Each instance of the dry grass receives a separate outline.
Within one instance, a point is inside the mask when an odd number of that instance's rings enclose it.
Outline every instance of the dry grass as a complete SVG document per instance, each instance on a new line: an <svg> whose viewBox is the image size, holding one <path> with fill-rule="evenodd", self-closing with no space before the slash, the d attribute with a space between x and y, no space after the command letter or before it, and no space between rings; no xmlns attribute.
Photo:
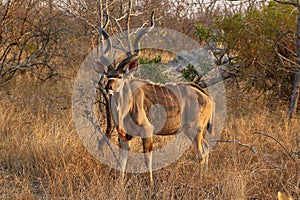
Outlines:
<svg viewBox="0 0 300 200"><path fill-rule="evenodd" d="M274 111L268 110L261 101L253 101L237 99L229 100L227 122L222 134L222 139L236 139L242 142L254 145L258 153L254 153L247 148L231 143L219 143L211 154L209 171L205 174L199 176L199 165L196 160L193 147L188 151L177 161L171 165L154 173L155 186L149 187L147 183L148 174L127 174L125 181L120 180L118 171L113 170L100 163L88 154L75 132L70 108L71 103L72 81L66 80L60 80L39 84L17 81L0 90L0 199L276 199L278 191L286 191L292 195L294 199L300 199L299 180L300 175L297 166L274 140L252 133L258 130L273 136L289 150L300 151L299 135L300 117L296 117L290 126L285 119L284 108L279 108ZM300 158L295 158L298 162Z"/></svg>

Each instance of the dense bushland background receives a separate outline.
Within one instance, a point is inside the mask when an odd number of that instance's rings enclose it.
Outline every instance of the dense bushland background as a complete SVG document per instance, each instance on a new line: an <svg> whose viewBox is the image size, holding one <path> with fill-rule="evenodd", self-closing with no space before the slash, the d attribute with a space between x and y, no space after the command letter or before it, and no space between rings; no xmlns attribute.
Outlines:
<svg viewBox="0 0 300 200"><path fill-rule="evenodd" d="M258 153L253 152L250 148L233 143L218 143L210 155L210 165L207 173L199 175L199 167L193 146L179 159L171 165L154 173L155 186L151 187L147 185L148 174L126 174L125 182L121 180L118 172L100 163L89 154L82 144L76 133L72 119L71 101L74 78L85 56L99 43L96 32L92 25L97 25L97 1L80 1L86 4L76 4L72 1L45 1L23 0L0 3L0 168L0 199L276 199L278 191L287 191L296 199L300 198L300 181L299 162L300 140L300 117L298 109L290 121L287 117L297 66L295 38L298 10L291 6L278 4L274 2L261 4L256 1L250 1L250 6L228 4L221 6L212 1L208 4L201 0L197 1L198 11L189 15L182 15L193 6L185 2L174 4L167 1L138 1L132 5L132 13L143 13L130 19L132 28L136 28L148 20L152 9L156 12L157 26L173 29L184 33L197 40L205 46L211 42L219 44L216 59L217 64L224 65L232 75L224 81L227 93L227 119L220 138L226 140L236 140L254 147ZM125 15L128 1L113 1L108 7L116 19ZM157 52L151 53L143 52L141 62L157 57ZM219 59L224 53L231 56L230 61ZM118 32L117 28L112 25L107 28L110 33ZM165 62L172 59L159 52L162 56L160 61ZM254 133L258 131L267 134L275 139ZM215 34L214 30L222 30L222 34ZM125 25L125 21L120 20L120 25Z"/></svg>

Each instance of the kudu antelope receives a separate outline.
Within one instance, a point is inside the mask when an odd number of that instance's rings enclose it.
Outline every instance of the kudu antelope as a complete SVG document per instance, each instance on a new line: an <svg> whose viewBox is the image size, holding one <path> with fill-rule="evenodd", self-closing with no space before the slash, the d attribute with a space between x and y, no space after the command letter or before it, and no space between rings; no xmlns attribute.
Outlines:
<svg viewBox="0 0 300 200"><path fill-rule="evenodd" d="M114 67L104 53L100 59L95 61L98 73L104 73L108 79L105 89L109 96L112 114L119 135L120 155L120 162L123 179L128 158L128 152L130 148L130 141L134 136L138 136L142 138L143 148L146 164L150 173L150 184L153 184L152 166L153 135L173 135L182 132L192 141L196 149L202 166L206 168L208 160L208 142L205 141L204 136L206 130L213 135L213 120L214 106L213 102L207 93L197 85L192 83L187 83L169 84L163 85L144 80L134 78L130 75L134 69L138 68L138 62L137 57L140 51L139 42L142 36L148 32L154 25L153 14L152 14L150 27L141 30L137 35L134 45L134 52L127 52L127 57ZM162 127L157 127L157 123L154 122L156 117L158 118L161 116L150 116L150 110L156 105L162 106L164 110L165 120ZM109 40L108 34L103 30L104 37ZM138 130L132 128L132 123L138 126ZM111 40L106 43L111 46ZM109 47L104 52L106 54Z"/></svg>

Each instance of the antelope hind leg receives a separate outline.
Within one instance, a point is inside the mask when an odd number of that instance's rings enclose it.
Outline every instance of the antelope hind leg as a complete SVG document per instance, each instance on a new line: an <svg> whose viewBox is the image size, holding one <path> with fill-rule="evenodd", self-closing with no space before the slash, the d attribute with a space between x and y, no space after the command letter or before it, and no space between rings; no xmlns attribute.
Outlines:
<svg viewBox="0 0 300 200"><path fill-rule="evenodd" d="M201 145L201 147L198 151L198 154L200 162L201 167L201 171L207 172L208 168L209 151L209 145L205 139L203 139L201 143L198 145Z"/></svg>
<svg viewBox="0 0 300 200"><path fill-rule="evenodd" d="M203 170L204 172L207 171L208 167L209 149L209 145L204 138L204 131L201 127L200 129L199 127L197 135L194 138L194 145L196 149L198 156L198 158L200 162L200 169L201 173Z"/></svg>

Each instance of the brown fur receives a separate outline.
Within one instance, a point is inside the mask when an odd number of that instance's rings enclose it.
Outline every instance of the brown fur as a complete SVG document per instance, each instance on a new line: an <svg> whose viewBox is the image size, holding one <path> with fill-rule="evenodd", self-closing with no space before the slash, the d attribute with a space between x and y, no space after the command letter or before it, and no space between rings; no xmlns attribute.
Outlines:
<svg viewBox="0 0 300 200"><path fill-rule="evenodd" d="M122 80L118 79L110 80L106 88L116 89L117 92L112 96L118 109L115 111L118 119L116 122L118 132L123 140L121 143L123 144L121 156L123 175L125 170L128 156L129 144L129 140L134 136L138 136L142 137L146 161L150 172L150 183L153 183L152 172L152 154L153 142L152 137L154 134L159 135L171 135L183 132L189 137L194 144L202 164L206 168L208 160L208 144L205 140L205 133L206 129L212 131L211 121L214 111L213 102L205 91L194 83L183 83L162 85L139 79L131 79L125 78ZM197 126L198 133L190 133L195 123ZM151 114L151 109L159 104L159 110ZM118 85L122 88L114 88L115 85ZM158 126L163 123L163 128Z"/></svg>

